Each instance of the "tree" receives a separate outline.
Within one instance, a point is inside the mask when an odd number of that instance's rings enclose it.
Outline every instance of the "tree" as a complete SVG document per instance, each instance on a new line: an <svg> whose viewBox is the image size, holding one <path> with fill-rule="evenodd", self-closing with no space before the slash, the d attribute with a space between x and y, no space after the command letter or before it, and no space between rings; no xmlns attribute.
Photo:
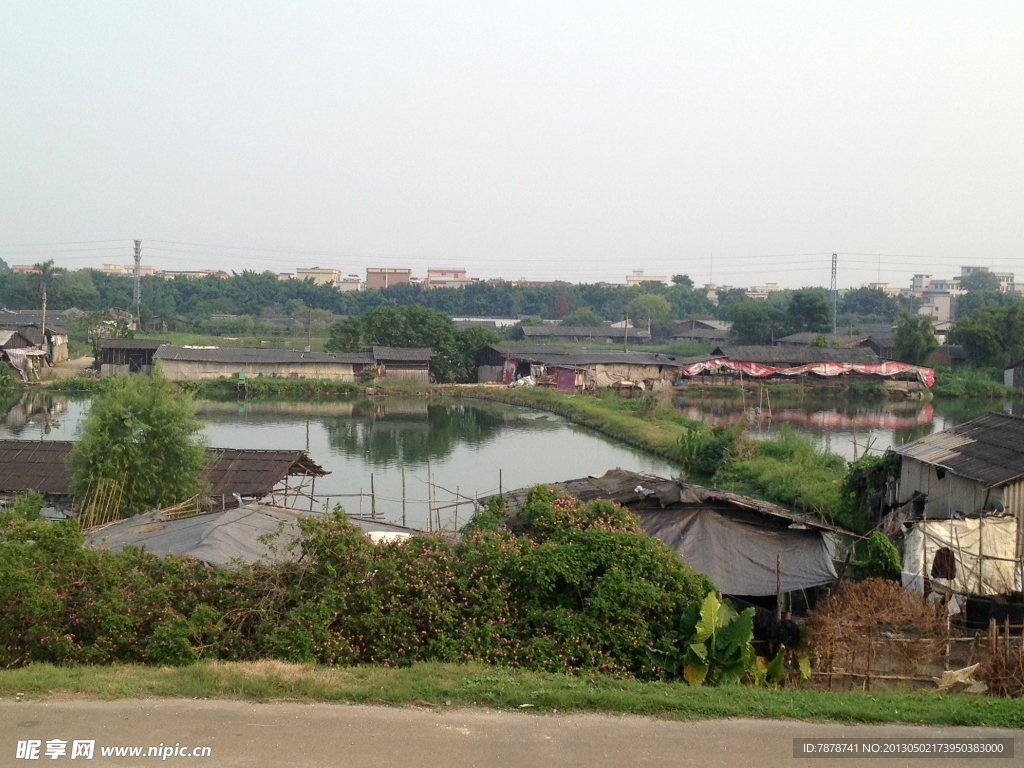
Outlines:
<svg viewBox="0 0 1024 768"><path fill-rule="evenodd" d="M135 515L155 506L162 508L190 498L201 492L205 483L202 472L207 462L204 439L200 436L203 425L196 417L195 405L190 396L183 392L172 394L170 382L161 375L158 366L151 377L120 375L108 378L103 393L95 398L82 429L82 439L75 443L68 461L71 478L71 494L84 502L102 480L124 484L121 508Z"/></svg>
<svg viewBox="0 0 1024 768"><path fill-rule="evenodd" d="M559 284L559 288L554 307L554 311L556 319L562 319L569 311L569 307L566 286L564 283Z"/></svg>
<svg viewBox="0 0 1024 768"><path fill-rule="evenodd" d="M681 285L689 289L692 289L694 285L693 281L688 275L682 274L679 274L672 276L671 281L674 285Z"/></svg>
<svg viewBox="0 0 1024 768"><path fill-rule="evenodd" d="M630 321L636 328L648 325L653 333L666 331L671 327L672 313L672 308L667 299L662 296L651 294L644 294L633 299L629 304Z"/></svg>
<svg viewBox="0 0 1024 768"><path fill-rule="evenodd" d="M957 319L968 317L977 310L988 307L1005 307L1010 306L1019 301L1019 297L998 291L982 291L974 290L960 296L956 297L955 315Z"/></svg>
<svg viewBox="0 0 1024 768"><path fill-rule="evenodd" d="M737 342L743 344L770 345L784 333L786 320L784 313L777 307L767 302L748 299L744 301L732 303L728 312L727 319L732 321L731 337Z"/></svg>
<svg viewBox="0 0 1024 768"><path fill-rule="evenodd" d="M894 338L893 350L897 360L917 365L924 364L933 351L939 347L935 338L932 318L927 315L911 315L903 312L897 320Z"/></svg>
<svg viewBox="0 0 1024 768"><path fill-rule="evenodd" d="M717 307L715 311L716 316L720 319L729 319L729 313L732 306L736 304L752 301L746 294L745 289L735 288L730 289L717 292Z"/></svg>
<svg viewBox="0 0 1024 768"><path fill-rule="evenodd" d="M1004 368L1024 358L1024 301L1018 300L1008 306L993 305L977 310L967 317L957 320L951 338L954 343L962 345L969 361L976 366Z"/></svg>
<svg viewBox="0 0 1024 768"><path fill-rule="evenodd" d="M962 289L969 291L976 291L980 292L993 291L999 291L1001 286L998 278L994 273L986 271L975 271L968 275L960 278L959 284Z"/></svg>
<svg viewBox="0 0 1024 768"><path fill-rule="evenodd" d="M46 345L46 330L47 294L48 288L56 288L60 283L63 270L54 266L54 261L51 259L34 265L35 272L30 275L30 283L38 287L41 292L41 300L42 314L41 331Z"/></svg>
<svg viewBox="0 0 1024 768"><path fill-rule="evenodd" d="M581 307L569 313L562 318L560 324L564 326L581 326L586 327L603 325L605 321L602 317L587 307Z"/></svg>
<svg viewBox="0 0 1024 768"><path fill-rule="evenodd" d="M895 299L879 288L860 287L855 289L848 290L840 303L840 309L843 314L855 315L862 318L867 317L877 317L885 321L891 322L895 320L899 313L899 305Z"/></svg>
<svg viewBox="0 0 1024 768"><path fill-rule="evenodd" d="M823 294L811 288L792 292L787 308L787 316L791 332L830 333L833 328L833 303Z"/></svg>

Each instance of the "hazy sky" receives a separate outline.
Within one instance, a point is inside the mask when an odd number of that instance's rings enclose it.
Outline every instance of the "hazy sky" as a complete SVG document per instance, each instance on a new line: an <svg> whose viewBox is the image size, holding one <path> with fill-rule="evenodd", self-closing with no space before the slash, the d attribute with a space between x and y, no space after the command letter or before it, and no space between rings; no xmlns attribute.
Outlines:
<svg viewBox="0 0 1024 768"><path fill-rule="evenodd" d="M699 282L721 283L828 284L831 252L840 252L840 286L881 279L904 285L913 271L954 274L960 264L980 264L1024 274L1024 2L695 3L528 2L67 2L5 0L0 6L0 257L13 265L51 257L66 268L131 262L131 237L144 239L145 262L161 268L292 269L320 264L362 274L366 266L465 266L472 276L621 282L635 268L654 274L688 273Z"/></svg>

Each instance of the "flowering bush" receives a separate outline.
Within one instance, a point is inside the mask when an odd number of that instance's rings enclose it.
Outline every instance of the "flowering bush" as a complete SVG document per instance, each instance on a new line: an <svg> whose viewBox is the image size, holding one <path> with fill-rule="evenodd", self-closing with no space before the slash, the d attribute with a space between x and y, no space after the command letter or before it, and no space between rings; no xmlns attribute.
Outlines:
<svg viewBox="0 0 1024 768"><path fill-rule="evenodd" d="M405 665L420 661L472 660L572 673L601 671L647 678L673 677L676 666L652 663L650 648L675 630L688 604L701 600L712 586L706 577L693 573L670 548L642 533L633 514L607 501L583 502L538 486L508 525L498 504L475 518L458 543L439 536L421 536L403 543L372 545L341 511L302 520L301 556L280 564L257 564L230 570L211 568L192 558L168 556L162 560L137 548L114 554L85 547L77 522L41 523L10 515L0 518L0 669L34 662L183 664L201 658L242 660L268 658L334 665L364 664Z"/></svg>

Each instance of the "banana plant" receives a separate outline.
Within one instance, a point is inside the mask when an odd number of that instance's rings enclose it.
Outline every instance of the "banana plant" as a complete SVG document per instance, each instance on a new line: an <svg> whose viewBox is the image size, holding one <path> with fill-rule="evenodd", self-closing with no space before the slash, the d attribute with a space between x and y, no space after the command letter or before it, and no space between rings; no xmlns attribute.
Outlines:
<svg viewBox="0 0 1024 768"><path fill-rule="evenodd" d="M756 655L752 647L754 608L748 608L738 614L729 600L720 600L712 590L700 604L693 602L682 614L678 636L683 678L691 685L699 686L707 682L717 685L739 683L744 674L754 666Z"/></svg>

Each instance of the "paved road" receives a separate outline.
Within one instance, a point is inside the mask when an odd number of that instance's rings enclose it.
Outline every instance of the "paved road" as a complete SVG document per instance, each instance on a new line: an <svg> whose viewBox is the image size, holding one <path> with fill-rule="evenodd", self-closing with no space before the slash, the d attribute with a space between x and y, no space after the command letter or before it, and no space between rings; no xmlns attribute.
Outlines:
<svg viewBox="0 0 1024 768"><path fill-rule="evenodd" d="M106 702L78 699L15 702L9 698L0 700L0 766L38 765L151 766L162 761L156 758L102 757L102 746L209 745L211 757L167 757L165 765L250 766L316 766L410 768L486 767L507 768L579 766L585 768L661 766L769 768L880 765L890 768L906 765L978 766L977 759L916 760L898 759L793 759L793 739L832 737L885 738L1016 737L1017 757L982 761L982 766L1024 765L1024 731L902 726L852 726L746 719L682 722L628 716L536 714L475 709L405 709L343 705L166 699L143 699ZM94 760L69 762L73 739L96 739ZM39 762L15 758L17 741L42 740ZM50 738L68 741L68 755L48 760L42 750Z"/></svg>

